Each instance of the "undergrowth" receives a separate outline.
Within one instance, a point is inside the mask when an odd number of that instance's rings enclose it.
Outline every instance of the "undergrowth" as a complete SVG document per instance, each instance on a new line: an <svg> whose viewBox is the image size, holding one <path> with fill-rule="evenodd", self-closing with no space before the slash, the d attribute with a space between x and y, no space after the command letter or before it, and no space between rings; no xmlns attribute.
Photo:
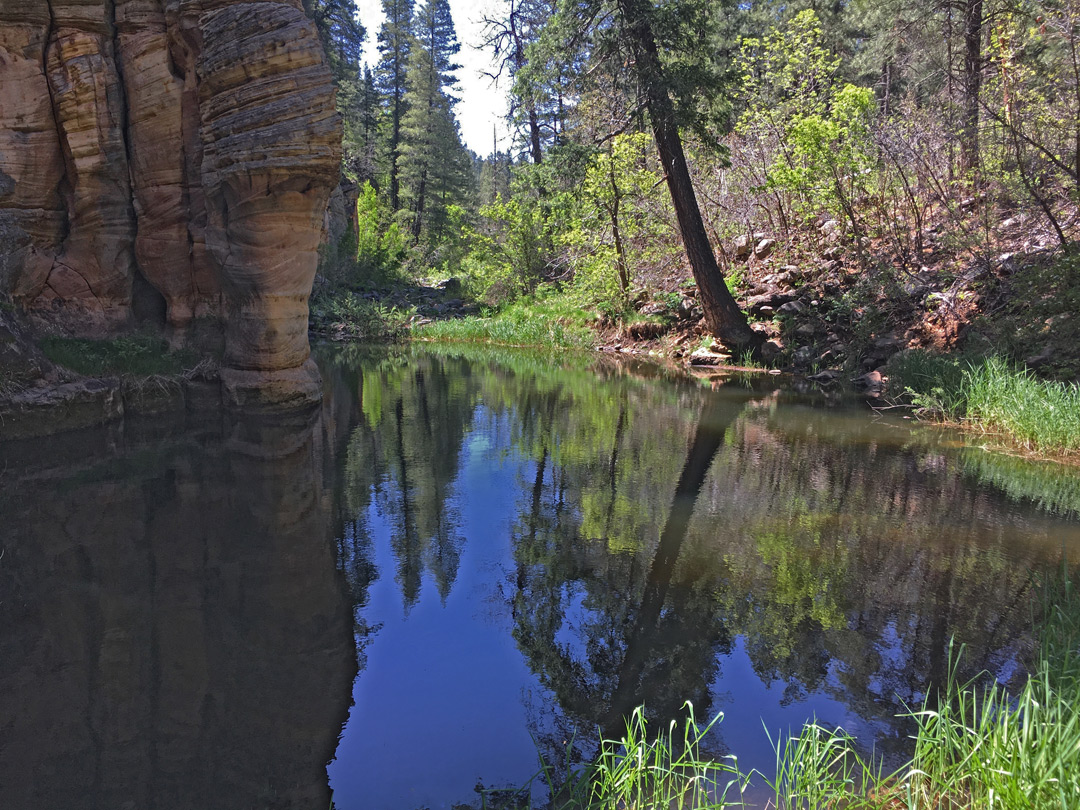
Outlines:
<svg viewBox="0 0 1080 810"><path fill-rule="evenodd" d="M487 317L471 317L434 321L413 328L413 335L424 340L484 343L506 346L524 346L566 349L584 349L593 346L596 339L594 331L588 327L588 316L567 297L539 296L531 299L523 299Z"/></svg>
<svg viewBox="0 0 1080 810"><path fill-rule="evenodd" d="M390 307L376 301L369 300L346 291L314 295L310 303L310 322L313 330L335 337L372 341L392 341L402 338L415 311Z"/></svg>

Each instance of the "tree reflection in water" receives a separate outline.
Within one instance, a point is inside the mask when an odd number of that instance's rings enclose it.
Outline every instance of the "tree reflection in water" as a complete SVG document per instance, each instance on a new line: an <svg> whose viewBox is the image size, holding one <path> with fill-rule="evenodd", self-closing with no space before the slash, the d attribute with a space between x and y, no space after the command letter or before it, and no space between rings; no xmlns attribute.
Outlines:
<svg viewBox="0 0 1080 810"><path fill-rule="evenodd" d="M865 722L878 749L900 751L911 725L898 715L944 678L951 637L969 646L958 673L964 679L985 670L1004 680L1019 679L1031 647L1031 575L1060 560L1063 538L1080 539L1075 524L1019 507L998 489L981 485L968 473L961 455L898 427L782 390L767 376L708 389L683 379L654 380L620 366L559 364L529 355L490 356L481 351L409 352L354 362L361 416L348 441L345 494L356 549L365 544L361 517L373 506L391 523L395 577L405 609L416 604L427 575L446 604L467 544L497 541L464 535L459 515L469 495L460 475L464 448L478 432L495 438L487 459L521 471L505 497L514 504L504 593L517 646L547 698L529 702L532 730L544 753L561 760L567 739L577 739L578 756L588 756L597 731L618 735L630 710L644 702L652 719L672 719L692 699L699 718L735 705L746 689L721 670L737 646L761 684L782 686L781 704L826 698ZM716 752L741 742L716 739Z"/></svg>

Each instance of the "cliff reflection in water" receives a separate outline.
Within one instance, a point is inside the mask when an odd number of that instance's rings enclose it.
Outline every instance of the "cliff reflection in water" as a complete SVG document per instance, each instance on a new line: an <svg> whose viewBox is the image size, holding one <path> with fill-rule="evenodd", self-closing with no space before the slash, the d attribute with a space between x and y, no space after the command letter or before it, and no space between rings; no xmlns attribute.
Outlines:
<svg viewBox="0 0 1080 810"><path fill-rule="evenodd" d="M366 586L378 580L380 554L393 570L400 605L361 605L358 615L370 625L388 622L369 650L371 671L361 672L345 743L390 721L376 705L393 704L400 725L413 729L424 720L409 714L410 692L393 693L395 677L381 676L380 643L399 650L405 637L430 638L439 626L436 607L414 614L430 583L448 615L479 589L471 609L499 614L485 629L459 628L462 650L483 632L509 632L532 677L520 679L521 719L555 762L576 732L581 756L588 756L596 730L617 735L625 715L642 702L657 720L679 716L684 700L693 700L699 719L726 710L716 749L736 751L746 767L770 767L761 718L775 732L816 715L826 724L842 724L880 750L902 753L911 724L900 716L946 676L950 639L968 645L957 675L965 679L986 669L1005 682L1018 682L1034 645L1032 574L1059 564L1064 550L1080 543L1076 519L1017 501L974 476L961 451L930 439L917 439L902 422L873 421L863 409L828 408L821 399L783 391L769 378L723 384L715 391L685 381L654 380L621 366L555 368L549 359L444 350L375 357L338 355L338 369L361 400L361 414L346 451L345 502L355 525L343 542L364 565ZM457 665L412 645L408 673L431 671L426 689L440 692L445 703L465 702L448 672ZM439 749L454 752L469 745L446 731L469 720L440 707ZM504 785L514 778L484 771L484 763L460 758L458 769ZM432 793L395 798L389 791L383 804L434 801ZM493 529L476 516L486 511L510 517ZM475 483L480 467L496 482L486 490ZM343 789L350 764L338 761ZM362 807L335 794L340 807ZM362 760L381 754L364 747Z"/></svg>
<svg viewBox="0 0 1080 810"><path fill-rule="evenodd" d="M324 481L331 420L324 416L296 423L252 423L181 430L162 437L163 424L128 425L127 435L73 434L33 445L31 458L15 459L26 448L6 444L0 594L0 807L40 810L94 808L185 810L192 808L327 808L330 804L325 768L346 718L356 669L349 601L336 562L329 481Z"/></svg>

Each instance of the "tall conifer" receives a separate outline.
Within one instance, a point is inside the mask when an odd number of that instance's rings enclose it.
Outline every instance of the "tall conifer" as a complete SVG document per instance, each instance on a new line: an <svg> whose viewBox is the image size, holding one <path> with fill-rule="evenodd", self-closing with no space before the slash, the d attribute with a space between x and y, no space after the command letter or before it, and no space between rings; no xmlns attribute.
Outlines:
<svg viewBox="0 0 1080 810"><path fill-rule="evenodd" d="M378 34L378 47L381 57L375 71L376 87L386 101L388 118L387 165L391 208L396 211L400 206L399 191L400 187L399 170L402 122L407 108L406 89L406 78L409 56L412 45L413 0L383 0L384 22Z"/></svg>

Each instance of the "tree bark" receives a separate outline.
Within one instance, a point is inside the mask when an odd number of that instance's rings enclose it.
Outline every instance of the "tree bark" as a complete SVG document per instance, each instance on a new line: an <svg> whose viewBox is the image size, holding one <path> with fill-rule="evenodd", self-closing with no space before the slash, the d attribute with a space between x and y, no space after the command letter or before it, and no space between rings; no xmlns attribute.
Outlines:
<svg viewBox="0 0 1080 810"><path fill-rule="evenodd" d="M967 172L979 168L979 99L981 91L982 55L983 0L964 0L964 105L961 142L961 170Z"/></svg>
<svg viewBox="0 0 1080 810"><path fill-rule="evenodd" d="M757 353L765 339L751 329L745 316L726 286L707 235L690 176L677 124L649 18L649 0L618 0L628 44L633 54L635 74L649 113L655 141L677 217L684 245L698 289L700 300L710 332L730 349Z"/></svg>

